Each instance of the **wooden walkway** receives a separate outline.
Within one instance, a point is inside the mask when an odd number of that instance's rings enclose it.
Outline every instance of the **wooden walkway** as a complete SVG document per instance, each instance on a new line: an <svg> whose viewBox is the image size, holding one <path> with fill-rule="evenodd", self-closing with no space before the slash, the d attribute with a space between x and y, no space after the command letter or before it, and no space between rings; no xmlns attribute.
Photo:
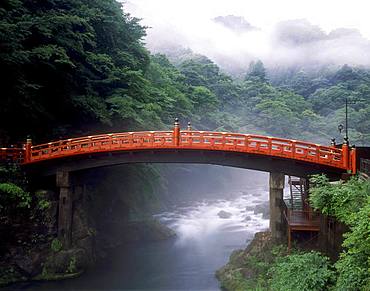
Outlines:
<svg viewBox="0 0 370 291"><path fill-rule="evenodd" d="M286 208L284 215L287 222L288 230L288 249L291 250L291 237L293 231L301 231L320 232L320 216L311 210L304 211L302 210L293 210Z"/></svg>
<svg viewBox="0 0 370 291"><path fill-rule="evenodd" d="M295 211L291 211L290 215L287 221L288 222L288 226L293 230L301 230L314 231L318 231L320 227L320 220L318 215L315 215L311 212L300 211L294 210Z"/></svg>

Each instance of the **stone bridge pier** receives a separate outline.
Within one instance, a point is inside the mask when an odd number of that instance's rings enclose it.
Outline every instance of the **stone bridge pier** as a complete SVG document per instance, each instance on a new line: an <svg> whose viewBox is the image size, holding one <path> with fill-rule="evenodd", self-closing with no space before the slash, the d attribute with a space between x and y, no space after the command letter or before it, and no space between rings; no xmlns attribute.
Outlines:
<svg viewBox="0 0 370 291"><path fill-rule="evenodd" d="M56 185L59 190L59 200L58 223L58 238L62 243L64 248L68 248L71 246L72 238L72 223L73 207L72 209L73 201L73 194L71 178L70 172L61 169L56 172Z"/></svg>
<svg viewBox="0 0 370 291"><path fill-rule="evenodd" d="M283 203L284 203L283 198L283 193L285 182L285 176L283 173L275 172L270 172L269 179L269 190L270 212L270 229L272 237L279 240L283 238L284 234L283 229L283 210L284 212Z"/></svg>

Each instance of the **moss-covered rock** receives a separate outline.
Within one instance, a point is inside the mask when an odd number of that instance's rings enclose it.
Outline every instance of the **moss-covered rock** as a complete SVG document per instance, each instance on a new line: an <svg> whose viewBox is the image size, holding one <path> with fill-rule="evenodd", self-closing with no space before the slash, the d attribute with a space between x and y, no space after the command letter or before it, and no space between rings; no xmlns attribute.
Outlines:
<svg viewBox="0 0 370 291"><path fill-rule="evenodd" d="M46 261L43 266L42 272L33 278L35 280L55 280L74 277L82 273L87 265L86 258L86 252L82 249L78 248L76 249L62 250L58 252L54 252L49 255Z"/></svg>

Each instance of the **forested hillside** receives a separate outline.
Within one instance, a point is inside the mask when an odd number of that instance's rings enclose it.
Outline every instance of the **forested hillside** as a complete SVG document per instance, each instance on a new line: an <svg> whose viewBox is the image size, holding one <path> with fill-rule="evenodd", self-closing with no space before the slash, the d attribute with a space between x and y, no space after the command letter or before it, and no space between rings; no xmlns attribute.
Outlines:
<svg viewBox="0 0 370 291"><path fill-rule="evenodd" d="M142 42L146 28L141 26L139 20L124 12L126 8L114 1L56 1L50 0L41 2L9 0L0 3L0 67L2 77L1 144L22 141L30 134L37 142L71 136L99 132L147 129L161 129L170 127L176 116L184 123L190 119L196 128L265 133L277 136L321 141L327 144L332 136L340 138L337 129L339 123L344 123L344 101L346 97L359 100L349 108L351 141L357 144L368 143L370 126L370 72L364 68L355 68L345 65L341 67L327 67L306 72L298 68L265 69L261 61L252 62L242 80L224 74L216 64L202 56L187 57L172 64L165 55L151 55Z"/></svg>

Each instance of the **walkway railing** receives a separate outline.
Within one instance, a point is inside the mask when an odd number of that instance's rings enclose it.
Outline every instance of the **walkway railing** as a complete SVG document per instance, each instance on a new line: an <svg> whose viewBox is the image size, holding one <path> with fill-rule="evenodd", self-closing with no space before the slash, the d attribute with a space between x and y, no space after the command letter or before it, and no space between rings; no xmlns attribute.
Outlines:
<svg viewBox="0 0 370 291"><path fill-rule="evenodd" d="M123 151L153 149L182 149L227 151L263 155L298 160L329 166L345 170L355 170L351 157L355 155L350 152L348 146L344 144L342 148L337 148L333 146L324 146L312 143L300 141L249 134L205 131L181 130L176 122L173 131L151 131L116 133L105 134L61 140L33 146L31 140L28 140L23 149L10 149L8 148L0 150L0 160L4 157L11 158L27 164L52 159L78 155L105 152Z"/></svg>
<svg viewBox="0 0 370 291"><path fill-rule="evenodd" d="M361 177L365 179L369 179L370 177L370 160L368 159L361 159L360 162L360 171Z"/></svg>
<svg viewBox="0 0 370 291"><path fill-rule="evenodd" d="M287 207L285 210L284 215L289 225L293 226L302 227L312 227L317 228L319 224L320 215L312 210L311 209L307 210L294 210Z"/></svg>

